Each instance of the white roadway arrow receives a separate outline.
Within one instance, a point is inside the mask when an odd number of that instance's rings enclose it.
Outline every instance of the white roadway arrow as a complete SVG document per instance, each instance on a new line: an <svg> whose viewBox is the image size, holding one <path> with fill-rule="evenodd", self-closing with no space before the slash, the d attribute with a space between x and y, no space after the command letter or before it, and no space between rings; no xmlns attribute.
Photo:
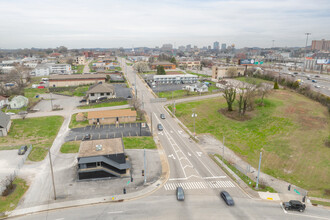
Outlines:
<svg viewBox="0 0 330 220"><path fill-rule="evenodd" d="M201 158L202 152L196 152L198 156L200 156Z"/></svg>
<svg viewBox="0 0 330 220"><path fill-rule="evenodd" d="M191 156L191 155L188 151L188 155Z"/></svg>
<svg viewBox="0 0 330 220"><path fill-rule="evenodd" d="M173 154L167 156L170 157L172 157L175 161L175 158Z"/></svg>

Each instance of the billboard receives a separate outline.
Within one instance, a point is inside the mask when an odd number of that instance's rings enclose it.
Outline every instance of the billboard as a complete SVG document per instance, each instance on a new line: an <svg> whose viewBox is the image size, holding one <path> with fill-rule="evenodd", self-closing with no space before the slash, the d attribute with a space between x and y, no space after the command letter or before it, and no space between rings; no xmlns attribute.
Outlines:
<svg viewBox="0 0 330 220"><path fill-rule="evenodd" d="M330 65L330 59L317 59L316 62L317 64L324 65Z"/></svg>
<svg viewBox="0 0 330 220"><path fill-rule="evenodd" d="M240 59L239 64L242 65L254 65L255 61L254 59Z"/></svg>

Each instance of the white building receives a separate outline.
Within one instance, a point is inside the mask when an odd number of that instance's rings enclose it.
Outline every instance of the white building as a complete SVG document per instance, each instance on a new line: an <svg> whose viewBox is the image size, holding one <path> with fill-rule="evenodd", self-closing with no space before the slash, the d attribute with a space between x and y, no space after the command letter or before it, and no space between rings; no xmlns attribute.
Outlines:
<svg viewBox="0 0 330 220"><path fill-rule="evenodd" d="M8 74L9 73L16 68L12 66L2 66L4 67L0 67L0 73Z"/></svg>
<svg viewBox="0 0 330 220"><path fill-rule="evenodd" d="M188 85L183 88L184 90L188 90L192 92L200 92L198 93L208 92L208 86L203 83L195 83L197 84L189 85Z"/></svg>
<svg viewBox="0 0 330 220"><path fill-rule="evenodd" d="M67 64L51 64L47 63L45 64L40 64L32 71L31 71L30 75L41 76L48 76L51 74L72 74L71 65Z"/></svg>
<svg viewBox="0 0 330 220"><path fill-rule="evenodd" d="M190 74L179 74L177 75L154 75L153 80L156 84L187 84L196 83L198 79L198 76Z"/></svg>
<svg viewBox="0 0 330 220"><path fill-rule="evenodd" d="M55 64L50 66L50 72L56 74L70 74L72 73L72 69L70 64Z"/></svg>
<svg viewBox="0 0 330 220"><path fill-rule="evenodd" d="M31 68L36 68L38 64L39 63L31 62L26 62L28 63L24 63L23 65L28 67Z"/></svg>
<svg viewBox="0 0 330 220"><path fill-rule="evenodd" d="M32 71L31 71L30 75L33 75L38 77L41 76L49 76L50 74L50 66L47 64L40 64L38 65L37 65L35 69Z"/></svg>
<svg viewBox="0 0 330 220"><path fill-rule="evenodd" d="M79 65L84 65L86 61L86 60L85 56L79 56L75 58L75 63Z"/></svg>

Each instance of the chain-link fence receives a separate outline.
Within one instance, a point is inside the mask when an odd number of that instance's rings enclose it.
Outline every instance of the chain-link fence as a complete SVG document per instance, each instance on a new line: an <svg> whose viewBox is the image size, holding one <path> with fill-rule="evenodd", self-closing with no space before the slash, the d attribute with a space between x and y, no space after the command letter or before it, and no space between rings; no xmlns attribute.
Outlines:
<svg viewBox="0 0 330 220"><path fill-rule="evenodd" d="M19 161L16 167L12 173L7 175L4 179L0 181L0 194L2 195L4 191L5 191L7 187L16 177L19 173L20 169L22 168L25 162L25 161L32 149L32 145L30 145L28 149L23 156Z"/></svg>

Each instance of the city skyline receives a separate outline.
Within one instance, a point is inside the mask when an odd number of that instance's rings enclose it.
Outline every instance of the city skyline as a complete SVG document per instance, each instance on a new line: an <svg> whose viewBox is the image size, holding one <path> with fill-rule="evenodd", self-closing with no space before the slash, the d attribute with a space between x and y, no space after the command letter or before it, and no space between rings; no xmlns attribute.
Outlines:
<svg viewBox="0 0 330 220"><path fill-rule="evenodd" d="M251 47L261 47L268 48L273 46L278 47L304 47L306 38L305 33L310 33L308 45L311 45L311 40L330 39L330 24L321 21L330 20L330 1L318 0L313 2L293 0L287 1L260 1L256 0L240 1L201 1L197 0L191 1L148 1L139 2L131 0L123 2L107 1L74 1L70 2L60 1L55 2L49 1L13 1L3 0L0 4L0 48L6 49L27 48L52 48L63 45L71 49L80 48L105 48L155 47L170 43L176 48L180 46L190 44L200 47L212 45L216 41L229 45L235 44L236 48Z"/></svg>

